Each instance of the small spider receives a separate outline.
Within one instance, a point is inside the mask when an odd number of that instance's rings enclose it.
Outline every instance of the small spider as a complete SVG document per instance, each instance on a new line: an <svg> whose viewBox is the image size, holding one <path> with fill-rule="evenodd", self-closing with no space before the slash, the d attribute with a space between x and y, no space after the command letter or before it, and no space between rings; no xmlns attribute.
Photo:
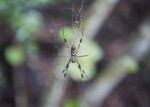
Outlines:
<svg viewBox="0 0 150 107"><path fill-rule="evenodd" d="M80 71L82 79L84 78L84 74L88 80L88 78L86 74L85 74L84 70L82 70L81 66L78 61L77 57L84 57L89 55L87 55L77 56L78 51L80 47L80 45L82 41L84 29L83 28L82 36L79 43L77 50L76 47L73 43L71 47L71 52L70 52L67 42L67 41L64 37L64 41L66 45L68 52L69 50L70 56L71 57L67 56L70 58L65 68L62 72L64 75L64 79L67 75L67 71L69 67L70 62L75 63L79 64L78 65L78 67ZM63 38L64 36L64 29L63 31Z"/></svg>

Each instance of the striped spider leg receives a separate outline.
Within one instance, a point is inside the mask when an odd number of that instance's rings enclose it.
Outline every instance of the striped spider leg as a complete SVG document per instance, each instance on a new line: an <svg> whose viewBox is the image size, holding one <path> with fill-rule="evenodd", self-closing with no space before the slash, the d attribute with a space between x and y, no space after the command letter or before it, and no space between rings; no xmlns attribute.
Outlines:
<svg viewBox="0 0 150 107"><path fill-rule="evenodd" d="M62 72L63 75L64 73L64 78L66 78L67 74L67 71L69 67L69 65L71 61L71 60L70 58L66 66L65 67L65 68ZM63 91L64 89L65 83L65 79L64 81L63 86ZM60 75L61 77L61 74Z"/></svg>
<svg viewBox="0 0 150 107"><path fill-rule="evenodd" d="M76 53L77 54L80 47L80 45L82 42L83 35L84 31L84 30L83 28L82 35L82 36L79 43Z"/></svg>
<svg viewBox="0 0 150 107"><path fill-rule="evenodd" d="M86 78L89 80L87 75L85 73L84 70L82 70L81 65L79 63L77 59L78 68L80 69L81 76L83 81L83 87L84 87L84 75L85 75ZM84 74L84 75L83 75Z"/></svg>
<svg viewBox="0 0 150 107"><path fill-rule="evenodd" d="M78 68L80 69L82 80L84 78L83 73L88 80L89 80L88 77L84 71L84 70L81 69L81 65L79 63L77 59L76 58L77 65L78 63ZM82 42L82 41L84 30L83 28L82 35L82 36L79 43L76 54L77 54L80 47L80 45ZM78 57L84 57L89 55L82 55L80 56L75 56Z"/></svg>
<svg viewBox="0 0 150 107"><path fill-rule="evenodd" d="M62 73L64 76L64 78L66 78L67 74L67 71L69 67L69 65L71 61L71 60L70 56L58 56L61 57L69 57L70 58L67 64L62 72ZM69 51L70 55L71 53L68 46L67 41L64 37L64 41L66 45L67 49ZM63 86L63 91L64 89L65 83L65 79L64 81ZM63 38L64 36L64 28L63 30ZM60 73L60 75L57 79L58 81L58 79L61 75Z"/></svg>
<svg viewBox="0 0 150 107"><path fill-rule="evenodd" d="M69 67L69 65L71 60L70 58L65 68L62 72L64 75L64 79L67 75L67 73L66 73Z"/></svg>
<svg viewBox="0 0 150 107"><path fill-rule="evenodd" d="M69 67L69 65L71 61L71 59L69 59L68 63L67 64L62 72L62 73L64 76L65 79L67 75L67 71ZM67 41L64 37L64 41L67 49L70 54L71 54L71 53L68 46ZM65 57L69 57L70 58L70 56L58 56L58 58ZM61 74L57 77L56 81L60 78ZM63 38L64 36L64 28L63 30Z"/></svg>
<svg viewBox="0 0 150 107"><path fill-rule="evenodd" d="M62 72L64 75L64 79L67 75L67 70L69 67L69 65L71 60L70 58L65 68ZM71 53L68 46L67 41L64 37L64 41L66 45L67 49L69 51L70 55ZM63 30L63 38L64 36L64 28ZM68 57L70 56L65 56Z"/></svg>

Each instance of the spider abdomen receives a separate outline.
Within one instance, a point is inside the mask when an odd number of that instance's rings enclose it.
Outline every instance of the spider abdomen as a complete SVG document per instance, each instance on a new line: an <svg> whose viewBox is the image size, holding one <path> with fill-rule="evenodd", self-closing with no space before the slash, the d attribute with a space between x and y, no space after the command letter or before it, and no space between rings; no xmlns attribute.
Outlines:
<svg viewBox="0 0 150 107"><path fill-rule="evenodd" d="M76 62L76 57L75 56L71 56L71 62L74 63Z"/></svg>

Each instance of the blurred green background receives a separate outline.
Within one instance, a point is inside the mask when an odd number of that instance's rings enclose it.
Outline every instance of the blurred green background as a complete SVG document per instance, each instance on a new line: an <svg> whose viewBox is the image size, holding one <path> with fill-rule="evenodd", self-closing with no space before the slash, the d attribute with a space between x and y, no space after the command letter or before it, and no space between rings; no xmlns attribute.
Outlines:
<svg viewBox="0 0 150 107"><path fill-rule="evenodd" d="M118 0L110 12L106 13L106 8L101 6L100 9L104 8L103 15L107 14L101 26L92 38L87 36L85 31L78 55L88 55L87 57L78 59L88 78L88 80L84 75L84 82L82 78L77 64L70 64L67 75L66 85L62 74L57 81L61 81L62 83L57 85L57 90L59 86L60 94L55 90L55 80L61 73L65 67L69 59L67 58L58 58L58 56L68 56L69 54L68 49L67 51L63 40L65 37L70 48L73 42L77 47L82 34L82 30L73 28L77 25L76 21L86 23L84 19L86 19L96 13L96 11L88 12L92 10L92 6L97 0L87 0L85 1L79 0L14 0L1 0L0 3L0 107L80 107L149 107L150 105L149 101L150 97L149 95L150 91L150 52L149 46L150 40L149 33L150 25L149 20L150 4L149 0L145 0L141 1L137 0ZM103 0L100 2L107 4L108 0ZM83 21L80 13L80 9L83 13ZM98 20L93 20L95 24L99 22ZM61 91L65 85L65 90ZM102 94L100 98L98 93ZM90 103L89 99L93 99ZM104 75L106 71L108 74ZM107 85L111 83L113 85ZM145 21L147 22L145 26Z"/></svg>

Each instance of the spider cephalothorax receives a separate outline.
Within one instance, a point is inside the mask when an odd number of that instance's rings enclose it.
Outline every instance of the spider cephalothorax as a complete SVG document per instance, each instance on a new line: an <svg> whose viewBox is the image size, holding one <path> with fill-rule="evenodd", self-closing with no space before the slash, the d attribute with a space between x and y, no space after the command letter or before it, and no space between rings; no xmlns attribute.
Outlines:
<svg viewBox="0 0 150 107"><path fill-rule="evenodd" d="M78 51L81 43L82 41L83 36L83 32L82 31L82 36L79 43L77 50L76 47L73 43L71 47L71 53L69 48L67 42L67 41L64 37L64 41L70 54L71 55L69 60L65 68L62 72L63 74L64 72L64 77L66 77L67 73L67 71L69 67L70 62L75 63L77 62L78 66L79 70L80 69L81 76L83 79L85 74L86 78L88 78L85 73L84 70L82 70L81 66L78 61L77 58L80 57L84 57L89 55L87 55L77 56ZM64 35L64 29L63 31L63 37ZM83 76L83 74L84 74L84 75Z"/></svg>
<svg viewBox="0 0 150 107"><path fill-rule="evenodd" d="M73 44L71 48L71 55L74 56L76 55L76 46Z"/></svg>

